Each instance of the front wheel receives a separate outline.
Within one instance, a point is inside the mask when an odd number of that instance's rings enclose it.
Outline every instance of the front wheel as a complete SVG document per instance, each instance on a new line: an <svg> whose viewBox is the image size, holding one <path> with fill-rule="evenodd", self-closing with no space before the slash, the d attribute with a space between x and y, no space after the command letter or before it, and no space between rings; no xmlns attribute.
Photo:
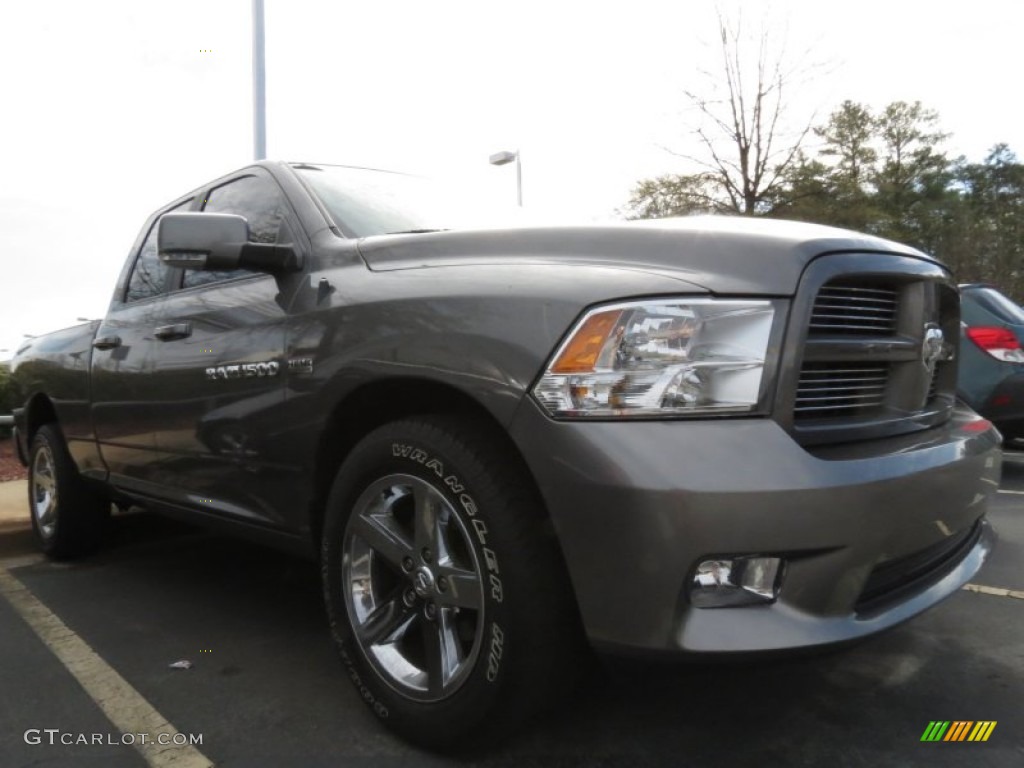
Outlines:
<svg viewBox="0 0 1024 768"><path fill-rule="evenodd" d="M392 423L371 433L356 446L338 473L327 507L322 544L322 567L327 610L337 648L360 695L380 718L411 742L434 748L473 747L507 734L543 705L554 703L572 681L581 650L578 618L556 542L528 477L512 453L499 448L488 433L461 419L436 417Z"/></svg>

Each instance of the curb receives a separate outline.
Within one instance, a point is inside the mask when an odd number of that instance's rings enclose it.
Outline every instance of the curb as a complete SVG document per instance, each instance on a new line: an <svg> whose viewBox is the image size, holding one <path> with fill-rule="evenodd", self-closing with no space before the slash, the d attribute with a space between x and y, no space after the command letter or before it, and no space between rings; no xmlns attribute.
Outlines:
<svg viewBox="0 0 1024 768"><path fill-rule="evenodd" d="M0 533L22 530L31 527L31 518L28 504L26 483L24 479L1 482L2 490L0 497Z"/></svg>

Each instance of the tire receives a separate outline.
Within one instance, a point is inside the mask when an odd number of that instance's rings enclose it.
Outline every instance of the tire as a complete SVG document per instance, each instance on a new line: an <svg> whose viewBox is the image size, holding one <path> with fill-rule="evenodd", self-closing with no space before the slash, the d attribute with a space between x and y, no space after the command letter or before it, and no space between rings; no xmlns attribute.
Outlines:
<svg viewBox="0 0 1024 768"><path fill-rule="evenodd" d="M51 423L39 428L32 439L29 452L28 493L33 532L38 546L49 558L60 560L81 556L95 549L100 542L109 516L109 504L97 491L82 480L68 452L59 428Z"/></svg>
<svg viewBox="0 0 1024 768"><path fill-rule="evenodd" d="M533 714L560 701L570 691L586 653L577 610L554 534L538 497L517 456L501 448L490 433L461 418L427 417L391 423L372 432L355 447L338 472L327 505L321 551L325 602L335 644L353 684L374 713L399 735L420 746L448 751L474 750L508 736Z"/></svg>

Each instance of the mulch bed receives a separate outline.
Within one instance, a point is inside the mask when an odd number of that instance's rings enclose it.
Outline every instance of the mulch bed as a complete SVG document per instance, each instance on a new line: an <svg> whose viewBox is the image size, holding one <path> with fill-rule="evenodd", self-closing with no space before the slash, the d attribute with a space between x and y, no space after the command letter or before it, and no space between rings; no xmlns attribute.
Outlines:
<svg viewBox="0 0 1024 768"><path fill-rule="evenodd" d="M0 439L0 482L23 479L27 476L27 471L21 464L16 455L14 445L12 439Z"/></svg>

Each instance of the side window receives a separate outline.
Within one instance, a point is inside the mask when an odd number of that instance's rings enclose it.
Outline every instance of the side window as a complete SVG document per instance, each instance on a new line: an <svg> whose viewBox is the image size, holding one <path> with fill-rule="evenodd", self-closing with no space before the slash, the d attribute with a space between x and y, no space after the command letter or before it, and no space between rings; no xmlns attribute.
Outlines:
<svg viewBox="0 0 1024 768"><path fill-rule="evenodd" d="M159 259L157 251L157 220L152 226L142 246L136 259L125 295L125 301L130 302L153 297L165 292L167 276L171 268L165 264ZM167 211L179 211L188 209L193 201L189 200Z"/></svg>
<svg viewBox="0 0 1024 768"><path fill-rule="evenodd" d="M247 176L211 190L203 207L203 212L228 213L244 216L248 220L251 242L273 244L277 242L284 214L284 200L274 181L258 176ZM210 271L186 270L182 287L187 288L253 274L246 270Z"/></svg>

